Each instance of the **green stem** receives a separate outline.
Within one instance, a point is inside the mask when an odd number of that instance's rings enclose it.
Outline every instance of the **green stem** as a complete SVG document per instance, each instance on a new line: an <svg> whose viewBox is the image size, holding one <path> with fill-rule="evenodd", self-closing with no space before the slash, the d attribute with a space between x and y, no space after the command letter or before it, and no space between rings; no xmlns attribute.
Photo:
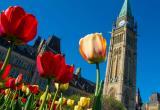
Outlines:
<svg viewBox="0 0 160 110"><path fill-rule="evenodd" d="M63 99L62 92L61 95L58 105L56 106L56 110L58 110L58 108L61 110L62 110L62 105Z"/></svg>
<svg viewBox="0 0 160 110"><path fill-rule="evenodd" d="M61 96L60 105L60 110L62 110L62 106L63 100L63 94L61 92Z"/></svg>
<svg viewBox="0 0 160 110"><path fill-rule="evenodd" d="M31 105L33 98L33 94L31 93L27 99L27 101L25 105L24 110L30 110L31 109Z"/></svg>
<svg viewBox="0 0 160 110"><path fill-rule="evenodd" d="M100 76L99 63L96 63L96 87L95 96L99 95L98 94L99 86L100 80Z"/></svg>
<svg viewBox="0 0 160 110"><path fill-rule="evenodd" d="M56 91L53 99L52 102L50 109L51 110L53 110L54 103L56 98L57 97L60 86L60 84L58 84L58 87Z"/></svg>
<svg viewBox="0 0 160 110"><path fill-rule="evenodd" d="M10 93L9 93L5 102L5 104L6 110L8 110L10 102L10 97L11 99L12 92L10 90Z"/></svg>
<svg viewBox="0 0 160 110"><path fill-rule="evenodd" d="M0 76L1 76L9 62L11 54L11 52L13 45L11 45L8 49L7 54L5 58L4 62L0 70Z"/></svg>
<svg viewBox="0 0 160 110"><path fill-rule="evenodd" d="M49 86L50 80L48 80L48 85L47 83L46 89L44 93L44 99L43 99L40 107L39 110L43 110L43 108L45 104L49 90Z"/></svg>
<svg viewBox="0 0 160 110"><path fill-rule="evenodd" d="M13 103L17 93L17 88L16 91L15 91L11 101L10 107L12 107Z"/></svg>

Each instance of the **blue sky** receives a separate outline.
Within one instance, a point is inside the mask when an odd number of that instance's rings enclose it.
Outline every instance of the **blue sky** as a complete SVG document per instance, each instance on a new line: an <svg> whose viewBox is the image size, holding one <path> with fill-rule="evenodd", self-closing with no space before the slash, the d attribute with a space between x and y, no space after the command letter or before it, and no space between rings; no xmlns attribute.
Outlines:
<svg viewBox="0 0 160 110"><path fill-rule="evenodd" d="M91 65L84 61L80 55L78 50L79 46L79 39L87 34L95 32L102 32L104 37L106 38L108 43L110 39L109 31L111 31L112 23L117 17L123 4L124 0L0 0L0 10L3 10L12 5L19 5L23 7L27 12L34 14L37 18L39 23L38 30L38 35L42 36L42 37L47 39L48 36L53 34L61 38L61 48L62 52L66 54L66 59L68 64L75 64L76 67L82 67L82 76L90 80L95 81L95 65ZM160 37L159 33L160 19L159 7L160 1L158 0L130 0L133 14L135 18L138 23L138 49L137 72L137 87L140 88L143 101L147 101L152 92L160 92L160 58L159 45ZM106 62L100 65L101 71L101 79L104 79L105 75L106 66Z"/></svg>

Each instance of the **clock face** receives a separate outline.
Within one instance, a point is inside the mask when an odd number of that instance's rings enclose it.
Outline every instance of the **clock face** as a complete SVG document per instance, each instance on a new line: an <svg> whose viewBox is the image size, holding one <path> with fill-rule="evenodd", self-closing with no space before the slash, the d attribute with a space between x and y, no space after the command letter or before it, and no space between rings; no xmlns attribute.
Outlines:
<svg viewBox="0 0 160 110"><path fill-rule="evenodd" d="M125 20L121 20L123 21L120 21L118 25L121 27L122 26L127 22Z"/></svg>

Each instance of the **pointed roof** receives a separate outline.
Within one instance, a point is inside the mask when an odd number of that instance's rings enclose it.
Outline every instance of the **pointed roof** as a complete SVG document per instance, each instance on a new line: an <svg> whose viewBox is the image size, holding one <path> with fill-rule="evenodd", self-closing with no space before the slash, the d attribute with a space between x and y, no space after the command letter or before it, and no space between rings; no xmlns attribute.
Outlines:
<svg viewBox="0 0 160 110"><path fill-rule="evenodd" d="M130 5L129 0L125 0L119 15L119 17L126 16L132 16L131 6Z"/></svg>
<svg viewBox="0 0 160 110"><path fill-rule="evenodd" d="M142 103L142 99L140 93L140 89L138 88L137 94L138 100L137 100L140 105Z"/></svg>

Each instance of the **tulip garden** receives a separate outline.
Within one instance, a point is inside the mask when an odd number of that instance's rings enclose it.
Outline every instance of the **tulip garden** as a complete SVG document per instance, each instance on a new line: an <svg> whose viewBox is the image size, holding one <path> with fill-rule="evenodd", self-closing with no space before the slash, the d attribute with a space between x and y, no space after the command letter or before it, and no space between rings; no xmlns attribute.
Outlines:
<svg viewBox="0 0 160 110"><path fill-rule="evenodd" d="M23 81L23 75L19 74L17 78L8 77L12 66L9 62L11 54L12 49L14 46L23 45L34 39L36 35L37 31L38 22L35 16L24 11L23 7L16 6L12 6L1 12L0 17L0 37L8 41L9 45L7 54L6 55L5 60L0 62L0 81L1 79L0 86L0 110L101 110L101 102L103 83L100 79L99 63L106 60L106 41L103 37L101 33L96 33L90 34L80 39L79 44L79 50L82 57L90 64L95 64L95 75L97 76L95 93L93 97L94 98L81 96L77 102L73 99L64 97L63 94L68 87L70 82L73 78L74 66L66 64L64 56L60 54L55 54L49 51L42 52L42 51L39 52L36 59L37 70L38 70L40 76L48 80L48 83L46 87L45 91L40 91L38 85L25 84ZM49 86L52 80L54 80L55 90L53 93L49 92Z"/></svg>

